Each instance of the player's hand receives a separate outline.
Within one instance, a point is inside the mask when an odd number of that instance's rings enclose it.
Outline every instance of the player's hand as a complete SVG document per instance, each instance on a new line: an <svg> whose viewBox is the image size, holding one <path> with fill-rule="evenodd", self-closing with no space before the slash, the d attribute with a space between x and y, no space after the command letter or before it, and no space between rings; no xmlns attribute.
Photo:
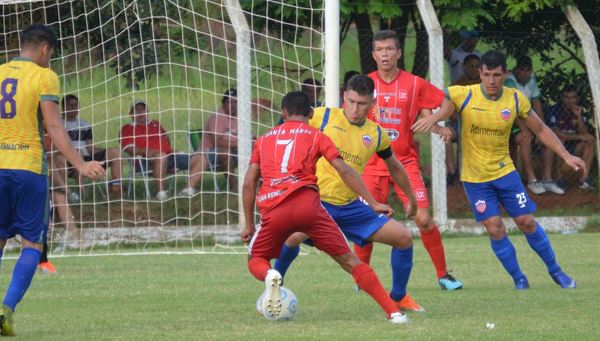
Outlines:
<svg viewBox="0 0 600 341"><path fill-rule="evenodd" d="M418 120L413 124L411 128L414 132L421 133L429 132L432 128L437 122L437 115L432 115L424 118L422 118Z"/></svg>
<svg viewBox="0 0 600 341"><path fill-rule="evenodd" d="M390 217L395 213L393 209L389 205L381 203L377 203L373 206L372 207L376 212L385 214L386 216Z"/></svg>
<svg viewBox="0 0 600 341"><path fill-rule="evenodd" d="M571 109L572 109L572 111L575 115L580 116L582 114L583 110L583 108L581 106L577 105L573 105Z"/></svg>
<svg viewBox="0 0 600 341"><path fill-rule="evenodd" d="M255 228L254 225L246 225L246 227L241 231L240 236L242 242L247 243L251 240L252 237L255 232Z"/></svg>
<svg viewBox="0 0 600 341"><path fill-rule="evenodd" d="M91 161L89 162L84 162L81 167L77 169L79 173L83 176L88 177L94 180L98 180L105 177L105 170L101 162L95 161Z"/></svg>
<svg viewBox="0 0 600 341"><path fill-rule="evenodd" d="M413 195L413 198L409 199L406 205L405 206L405 214L406 218L410 218L412 219L416 214L418 206L417 204L416 197L415 199Z"/></svg>
<svg viewBox="0 0 600 341"><path fill-rule="evenodd" d="M446 143L450 143L452 138L453 132L452 134L452 129L448 127L443 127L436 125L435 124L432 128L432 132L437 134L441 137L445 144Z"/></svg>
<svg viewBox="0 0 600 341"><path fill-rule="evenodd" d="M567 165L576 171L585 171L586 166L584 161L580 158L576 156L569 154L564 160Z"/></svg>

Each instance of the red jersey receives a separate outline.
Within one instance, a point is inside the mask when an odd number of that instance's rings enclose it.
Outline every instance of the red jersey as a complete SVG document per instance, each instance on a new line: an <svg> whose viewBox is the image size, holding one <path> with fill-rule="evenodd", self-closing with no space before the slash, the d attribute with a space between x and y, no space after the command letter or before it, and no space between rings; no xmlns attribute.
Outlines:
<svg viewBox="0 0 600 341"><path fill-rule="evenodd" d="M153 120L144 125L133 122L122 127L120 133L120 137L121 149L131 146L135 146L135 148L146 149L159 150L165 154L172 154L172 149L169 142L167 134L158 121Z"/></svg>
<svg viewBox="0 0 600 341"><path fill-rule="evenodd" d="M262 181L262 185L257 196L257 205L261 213L267 212L296 190L305 186L313 186L317 189L316 164L321 155L330 162L340 156L338 150L331 139L318 130L303 122L295 121L289 121L271 129L256 141L251 157L250 162L259 165Z"/></svg>
<svg viewBox="0 0 600 341"><path fill-rule="evenodd" d="M396 157L402 162L412 158L418 160L418 154L415 146L411 127L416 121L421 109L433 109L440 106L445 96L443 92L429 82L404 70L400 70L395 79L390 84L379 78L378 70L367 75L375 82L375 91L374 95L377 107L379 108L378 112L371 111L369 118L380 124L387 132L392 142L391 147ZM374 175L389 175L387 168L383 160L374 155L369 161L363 174Z"/></svg>

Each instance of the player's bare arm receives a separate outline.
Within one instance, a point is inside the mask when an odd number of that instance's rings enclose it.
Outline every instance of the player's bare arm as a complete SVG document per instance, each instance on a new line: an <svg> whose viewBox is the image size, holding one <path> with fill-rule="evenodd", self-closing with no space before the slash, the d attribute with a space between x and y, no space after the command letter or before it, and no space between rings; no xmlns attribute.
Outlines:
<svg viewBox="0 0 600 341"><path fill-rule="evenodd" d="M360 196L376 211L390 216L394 214L393 209L389 205L380 203L376 201L367 189L359 174L349 166L340 158L336 158L330 163L336 170L344 182L354 191Z"/></svg>
<svg viewBox="0 0 600 341"><path fill-rule="evenodd" d="M585 169L585 162L578 157L570 154L566 149L563 144L557 136L547 125L542 122L536 113L532 111L528 117L524 121L529 129L533 132L546 147L550 148L553 152L559 156L572 168L576 171L583 170Z"/></svg>
<svg viewBox="0 0 600 341"><path fill-rule="evenodd" d="M436 114L421 118L414 123L411 128L414 132L421 133L429 132L436 123L447 119L451 117L454 112L455 108L451 101L446 98L444 98L439 110Z"/></svg>
<svg viewBox="0 0 600 341"><path fill-rule="evenodd" d="M100 162L95 161L85 162L77 150L74 149L71 144L70 139L64 129L60 120L59 107L57 103L50 101L41 101L40 106L42 113L45 127L51 139L57 148L81 175L94 179L99 179L105 176L105 171Z"/></svg>
<svg viewBox="0 0 600 341"><path fill-rule="evenodd" d="M241 232L240 237L243 242L249 242L255 231L254 211L255 203L255 199L257 191L257 186L260 175L260 170L257 164L253 163L249 165L244 181L242 193L243 205L245 221L245 227Z"/></svg>
<svg viewBox="0 0 600 341"><path fill-rule="evenodd" d="M452 137L453 134L451 129L447 127L443 127L436 124L434 124L431 129L431 132L439 135L445 143L449 143L451 141ZM420 112L419 116L420 118L424 118L433 115L433 113L431 109L422 109Z"/></svg>
<svg viewBox="0 0 600 341"><path fill-rule="evenodd" d="M411 218L416 214L418 207L416 197L415 197L413 188L404 168L398 159L393 154L389 157L384 159L384 160L391 176L394 180L400 187L406 195L408 199L408 202L405 208L405 213L406 217Z"/></svg>

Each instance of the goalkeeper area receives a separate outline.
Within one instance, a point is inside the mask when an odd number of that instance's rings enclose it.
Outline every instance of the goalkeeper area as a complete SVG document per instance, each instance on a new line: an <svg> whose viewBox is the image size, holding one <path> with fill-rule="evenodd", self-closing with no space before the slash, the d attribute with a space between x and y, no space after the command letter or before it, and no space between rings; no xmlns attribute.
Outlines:
<svg viewBox="0 0 600 341"><path fill-rule="evenodd" d="M56 275L38 275L18 310L18 334L20 338L30 340L78 340L101 339L144 340L161 338L178 340L285 339L389 340L406 339L561 339L598 340L600 335L597 319L600 279L597 273L597 247L600 243L600 234L581 233L572 235L551 235L551 239L560 262L577 279L577 290L563 290L553 283L539 259L528 246L523 236L512 235L522 268L529 278L531 290L516 292L510 278L489 250L489 239L482 237L458 237L445 239L448 259L464 281L465 289L454 292L444 292L437 287L431 263L421 243L415 240L415 258L408 293L428 310L424 313L407 313L412 322L408 325L394 325L388 322L379 308L365 293L356 293L354 281L325 254L299 257L286 276L285 285L294 291L299 301L299 311L294 320L285 322L270 322L255 311L255 303L264 288L263 284L253 279L246 269L246 257L242 255L151 255L143 257L110 256L102 257L70 257L53 259L58 271ZM390 286L389 247L376 246L372 263L386 289ZM4 260L1 271L8 273L13 269L14 261ZM496 324L494 329L487 329L486 323ZM7 276L2 276L2 286L6 286Z"/></svg>

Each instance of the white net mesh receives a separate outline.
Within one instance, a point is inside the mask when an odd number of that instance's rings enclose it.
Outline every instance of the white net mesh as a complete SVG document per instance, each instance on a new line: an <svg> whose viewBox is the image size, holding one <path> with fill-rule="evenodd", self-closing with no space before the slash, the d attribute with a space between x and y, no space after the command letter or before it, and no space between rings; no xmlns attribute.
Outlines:
<svg viewBox="0 0 600 341"><path fill-rule="evenodd" d="M70 250L83 254L158 252L231 252L244 250L237 241L239 215L237 185L235 119L229 119L228 108L235 117L234 101L223 94L227 89L236 89L236 35L222 1L126 1L66 0L33 2L13 1L1 4L0 60L3 64L19 54L19 32L30 23L46 23L59 37L60 43L50 67L60 76L62 95L72 94L78 98L71 105L79 109L77 118L66 117L66 126L71 129L72 139L81 141L82 154L108 159L107 179L100 181L79 180L58 152L49 153L54 213L48 240L55 255ZM286 92L299 89L304 79L322 81L323 39L321 27L323 9L319 6L303 7L304 1L242 1L241 5L252 32L251 56L252 134L259 135L279 120L279 101ZM158 146L162 154L138 147L133 155L121 149L131 144L131 138L123 143L121 138L132 135L135 146L144 134L151 135L159 129L148 122L158 121L168 137L170 148L177 157L168 158L169 150L164 139ZM145 123L142 117L134 125L130 110L136 100L144 101L149 114ZM179 194L195 181L190 175L197 168L202 176L193 187L196 193L190 198ZM160 137L142 138L149 145L156 144ZM157 197L160 188L167 192L166 197ZM216 156L207 150L217 147Z"/></svg>

